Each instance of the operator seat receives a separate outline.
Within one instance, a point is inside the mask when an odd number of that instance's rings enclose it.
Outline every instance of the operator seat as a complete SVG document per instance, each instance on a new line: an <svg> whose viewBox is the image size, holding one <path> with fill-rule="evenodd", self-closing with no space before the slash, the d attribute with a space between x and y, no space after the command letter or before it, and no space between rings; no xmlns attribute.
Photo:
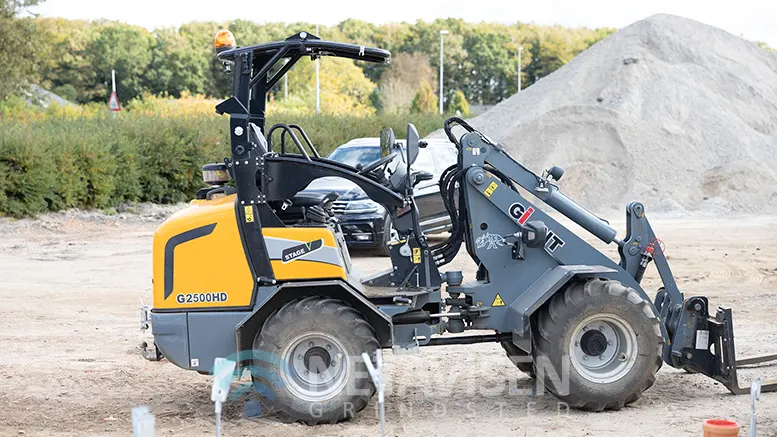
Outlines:
<svg viewBox="0 0 777 437"><path fill-rule="evenodd" d="M327 219L326 208L331 208L331 204L337 197L336 193L323 194L319 193L308 193L300 192L287 202L274 202L273 209L280 220L287 226L300 224L302 222L306 222L310 224L323 223ZM254 145L257 153L263 155L269 151L269 147L266 138L259 127L253 123L249 123L248 136L249 142Z"/></svg>

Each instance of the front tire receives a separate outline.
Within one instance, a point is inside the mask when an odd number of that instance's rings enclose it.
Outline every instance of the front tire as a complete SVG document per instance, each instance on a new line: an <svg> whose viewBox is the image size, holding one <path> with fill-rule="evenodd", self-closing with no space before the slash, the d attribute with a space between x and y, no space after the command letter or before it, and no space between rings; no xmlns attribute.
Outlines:
<svg viewBox="0 0 777 437"><path fill-rule="evenodd" d="M372 327L355 309L341 301L316 296L290 302L269 317L255 338L253 348L252 381L265 406L270 408L281 420L302 422L311 425L322 423L334 423L351 418L365 407L375 391L361 356L364 351L373 356L379 345Z"/></svg>
<svg viewBox="0 0 777 437"><path fill-rule="evenodd" d="M636 401L655 381L655 375L662 365L661 351L664 342L660 327L660 322L650 302L644 299L633 289L611 280L594 279L584 282L576 282L569 285L563 293L557 293L539 312L534 324L533 347L535 372L546 388L571 407L594 411L609 409L618 410L626 404Z"/></svg>

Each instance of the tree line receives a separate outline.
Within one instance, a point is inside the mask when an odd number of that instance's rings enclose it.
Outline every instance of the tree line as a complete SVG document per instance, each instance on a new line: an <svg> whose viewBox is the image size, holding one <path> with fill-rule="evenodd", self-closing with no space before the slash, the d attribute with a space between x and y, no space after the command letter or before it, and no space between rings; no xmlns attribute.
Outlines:
<svg viewBox="0 0 777 437"><path fill-rule="evenodd" d="M437 107L440 31L447 30L444 43L444 104L449 109L461 109L466 103L493 105L515 93L518 86L518 53L521 48L521 86L526 87L557 69L594 43L612 33L614 29L568 28L517 22L513 24L470 23L460 19L440 19L430 22L376 24L350 19L333 26L321 26L318 33L321 38L389 49L394 56L391 65L380 65L330 59L321 60L322 105L357 113L374 111L395 112L409 111L430 112ZM229 28L240 46L283 39L301 30L313 33L316 25L309 23L258 23L239 19L228 23L192 22L173 28L148 29L120 22L70 20L58 18L18 18L17 12L38 0L0 0L0 20L16 23L13 31L0 22L0 42L5 33L15 33L7 38L30 44L20 53L19 44L0 44L0 65L16 69L11 79L36 83L78 104L106 100L110 92L111 69L116 69L118 94L123 102L148 94L178 96L192 94L221 98L230 92L230 82L214 55L212 43L218 29ZM302 61L290 72L288 89L282 80L271 90L269 97L292 108L309 106L314 92L314 69L311 63ZM0 87L0 96L13 94L14 87Z"/></svg>

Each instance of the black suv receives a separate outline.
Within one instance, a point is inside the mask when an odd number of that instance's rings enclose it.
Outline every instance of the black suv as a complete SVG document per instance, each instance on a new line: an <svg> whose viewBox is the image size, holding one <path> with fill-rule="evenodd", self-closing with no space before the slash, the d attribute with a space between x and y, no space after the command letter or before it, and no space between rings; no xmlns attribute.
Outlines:
<svg viewBox="0 0 777 437"><path fill-rule="evenodd" d="M339 198L334 202L333 211L340 221L341 227L348 246L354 248L374 248L382 255L388 255L386 244L391 238L391 222L382 206L368 198L361 188L349 181L335 177L326 177L315 180L303 191L298 196L314 195L318 197L332 192L339 194ZM441 174L445 169L455 164L458 155L454 145L446 139L428 139L428 147L420 149L418 157L413 166L413 170L428 172L433 176L431 180L422 181L414 188L414 195L420 214L420 223L425 235L448 231L451 225L449 216L444 207L439 191L438 181ZM364 166L380 159L380 149L379 138L361 138L350 141L336 149L326 158L356 167ZM293 212L287 219L293 219ZM397 140L401 143L405 140Z"/></svg>

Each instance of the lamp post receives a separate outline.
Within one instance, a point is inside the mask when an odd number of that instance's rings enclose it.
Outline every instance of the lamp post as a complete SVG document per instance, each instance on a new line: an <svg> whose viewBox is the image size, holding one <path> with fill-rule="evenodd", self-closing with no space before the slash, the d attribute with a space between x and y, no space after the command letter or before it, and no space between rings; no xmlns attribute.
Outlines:
<svg viewBox="0 0 777 437"><path fill-rule="evenodd" d="M319 60L318 56L315 61L315 106L316 104L315 110L317 115L320 114L320 81L319 77L320 73ZM316 24L316 36L319 36L319 26L320 25Z"/></svg>
<svg viewBox="0 0 777 437"><path fill-rule="evenodd" d="M443 53L444 41L444 36L450 32L447 30L439 30L440 38L440 53L439 76L439 114L442 115L443 113L443 76L444 72L443 67L444 57Z"/></svg>
<svg viewBox="0 0 777 437"><path fill-rule="evenodd" d="M518 48L518 91L520 94L522 87L522 70L521 55L523 50L522 46Z"/></svg>

